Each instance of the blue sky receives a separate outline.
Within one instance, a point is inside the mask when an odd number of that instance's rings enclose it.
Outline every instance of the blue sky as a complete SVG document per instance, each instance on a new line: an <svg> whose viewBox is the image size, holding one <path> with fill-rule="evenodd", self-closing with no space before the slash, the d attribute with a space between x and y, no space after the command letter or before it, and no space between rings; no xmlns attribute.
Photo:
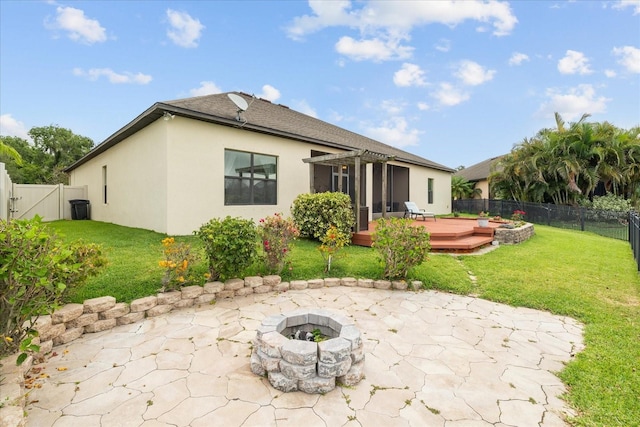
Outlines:
<svg viewBox="0 0 640 427"><path fill-rule="evenodd" d="M31 127L55 124L100 143L155 102L228 91L244 91L451 167L466 166L509 152L514 145L555 124L553 112L559 112L566 122L577 121L585 113L591 114L590 121L608 121L624 130L640 124L640 1L310 1L0 1L0 134L24 137Z"/></svg>

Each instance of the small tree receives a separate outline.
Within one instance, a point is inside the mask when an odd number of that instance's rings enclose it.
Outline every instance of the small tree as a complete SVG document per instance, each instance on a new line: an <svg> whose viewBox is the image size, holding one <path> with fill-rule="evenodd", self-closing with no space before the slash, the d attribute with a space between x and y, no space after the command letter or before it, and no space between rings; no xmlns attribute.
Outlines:
<svg viewBox="0 0 640 427"><path fill-rule="evenodd" d="M388 279L405 279L410 269L421 264L425 260L430 249L430 235L423 226L417 227L412 226L413 221L409 220L392 217L387 219L383 218L377 220L376 229L372 236L374 249L378 252L384 265L384 271L383 276Z"/></svg>
<svg viewBox="0 0 640 427"><path fill-rule="evenodd" d="M324 272L326 273L330 272L333 258L343 247L349 244L350 240L350 235L342 232L335 226L331 225L324 236L320 238L321 244L318 248L322 255L325 262L325 268Z"/></svg>
<svg viewBox="0 0 640 427"><path fill-rule="evenodd" d="M37 350L37 347L30 345L30 341L33 336L33 326L40 315L52 313L63 301L65 294L70 288L83 284L89 277L97 274L100 269L106 265L106 259L102 256L100 246L80 242L64 243L54 234L50 233L39 217L29 220L13 220L9 222L0 219L0 298L0 356L19 350ZM18 359L19 364L27 357L26 353L22 353Z"/></svg>
<svg viewBox="0 0 640 427"><path fill-rule="evenodd" d="M208 262L210 278L214 280L236 277L253 263L257 254L257 245L258 237L255 225L252 221L228 216L223 220L215 218L204 224L194 233L203 241Z"/></svg>

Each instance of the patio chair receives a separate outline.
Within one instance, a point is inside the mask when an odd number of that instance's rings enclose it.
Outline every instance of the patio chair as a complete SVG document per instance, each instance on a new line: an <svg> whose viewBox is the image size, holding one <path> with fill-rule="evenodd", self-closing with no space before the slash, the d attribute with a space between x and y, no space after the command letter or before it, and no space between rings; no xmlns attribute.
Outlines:
<svg viewBox="0 0 640 427"><path fill-rule="evenodd" d="M426 221L426 218L432 218L436 221L435 213L431 212L428 212L423 209L419 209L415 202L408 201L404 202L405 206L404 218L408 217L413 219L417 219L419 217Z"/></svg>

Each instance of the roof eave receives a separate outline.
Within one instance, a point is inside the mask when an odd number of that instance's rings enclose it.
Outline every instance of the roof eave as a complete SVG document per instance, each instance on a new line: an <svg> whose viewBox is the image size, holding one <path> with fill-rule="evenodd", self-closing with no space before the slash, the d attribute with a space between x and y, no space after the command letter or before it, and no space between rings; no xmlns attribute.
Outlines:
<svg viewBox="0 0 640 427"><path fill-rule="evenodd" d="M235 119L226 118L182 108L161 102L157 102L115 133L109 137L80 159L63 170L68 173L90 160L164 116L165 113L221 125L239 128L254 132L266 134L303 142L349 151L355 150L351 146L299 135L288 132L241 122ZM446 167L419 162L395 155L395 160L405 163L417 165L451 173L455 171Z"/></svg>

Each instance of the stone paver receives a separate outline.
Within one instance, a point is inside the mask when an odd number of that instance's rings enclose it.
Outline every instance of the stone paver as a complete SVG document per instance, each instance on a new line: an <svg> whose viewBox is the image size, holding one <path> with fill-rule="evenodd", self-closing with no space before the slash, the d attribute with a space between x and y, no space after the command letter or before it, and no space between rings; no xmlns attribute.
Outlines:
<svg viewBox="0 0 640 427"><path fill-rule="evenodd" d="M31 391L27 398L27 426L226 426L416 426L486 426L490 425L552 427L565 425L562 418L573 413L559 397L566 389L553 373L582 348L582 327L577 321L543 312L501 305L475 298L434 292L410 292L342 286L317 289L292 290L277 294L257 294L218 301L215 305L187 308L93 334L54 348L55 354L42 365L50 377L40 379L42 387ZM272 388L267 379L254 375L250 370L251 341L263 318L300 308L325 308L345 314L362 333L365 378L354 387L338 387L323 395L311 395L301 392L284 393Z"/></svg>

